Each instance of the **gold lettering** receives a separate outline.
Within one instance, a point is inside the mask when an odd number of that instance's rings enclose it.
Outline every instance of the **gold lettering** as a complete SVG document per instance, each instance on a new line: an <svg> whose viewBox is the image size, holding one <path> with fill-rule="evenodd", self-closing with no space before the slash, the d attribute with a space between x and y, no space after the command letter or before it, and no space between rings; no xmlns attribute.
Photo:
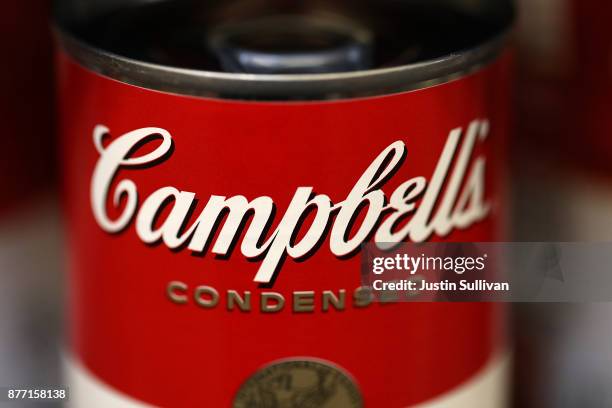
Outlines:
<svg viewBox="0 0 612 408"><path fill-rule="evenodd" d="M329 311L331 304L337 310L345 310L346 289L340 289L337 296L333 291L329 290L323 291L322 298L322 310L325 312Z"/></svg>
<svg viewBox="0 0 612 408"><path fill-rule="evenodd" d="M363 286L356 289L353 296L354 300L354 306L360 308L369 306L373 300L373 296L372 292L370 288L366 286Z"/></svg>
<svg viewBox="0 0 612 408"><path fill-rule="evenodd" d="M294 312L299 313L314 312L314 301L315 291L297 291L293 293L293 308Z"/></svg>
<svg viewBox="0 0 612 408"><path fill-rule="evenodd" d="M173 281L168 284L167 289L167 295L170 300L174 303L179 304L185 304L188 302L188 298L186 294L184 294L188 288L187 284L179 281ZM181 291L183 294L176 293Z"/></svg>
<svg viewBox="0 0 612 408"><path fill-rule="evenodd" d="M195 289L194 296L195 302L200 306L206 308L212 308L216 307L219 301L219 294L217 290L209 286L200 286ZM208 295L209 299L203 298L203 295Z"/></svg>
<svg viewBox="0 0 612 408"><path fill-rule="evenodd" d="M244 291L244 297L241 297L237 291L233 290L228 290L227 295L227 309L231 311L235 308L236 304L240 310L244 312L248 312L251 311L251 291Z"/></svg>
<svg viewBox="0 0 612 408"><path fill-rule="evenodd" d="M261 311L265 313L273 313L281 311L283 308L285 303L285 299L280 293L272 292L263 292L261 295ZM272 299L272 303L268 302Z"/></svg>

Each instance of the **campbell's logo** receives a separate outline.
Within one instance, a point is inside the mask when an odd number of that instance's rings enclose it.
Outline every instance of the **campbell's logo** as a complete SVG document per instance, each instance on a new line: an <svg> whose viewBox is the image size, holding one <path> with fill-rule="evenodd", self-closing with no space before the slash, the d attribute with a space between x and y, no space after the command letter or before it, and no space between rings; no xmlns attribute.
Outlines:
<svg viewBox="0 0 612 408"><path fill-rule="evenodd" d="M93 133L94 144L100 155L92 175L90 197L94 216L99 226L108 233L117 233L125 229L135 218L135 230L140 240L148 245L162 241L167 248L176 249L186 246L190 251L202 252L207 248L216 255L228 255L245 219L250 216L250 223L239 246L242 256L251 259L262 259L253 281L270 284L285 258L302 259L313 254L329 231L329 249L338 258L357 252L362 243L372 235L375 242L390 243L406 241L423 242L433 235L446 236L455 229L464 229L487 217L491 207L484 197L486 159L484 155L473 157L476 144L485 140L489 133L488 120L475 120L466 129L458 128L451 130L431 178L420 176L405 181L389 194L382 189L407 159L407 148L403 141L395 141L377 155L352 186L347 186L346 200L335 203L326 194L314 194L314 186L298 186L288 206L272 231L268 233L268 227L276 221L274 197L265 196L257 197L211 195L200 213L194 216L190 212L198 198L196 193L173 186L162 186L139 203L138 187L129 177L130 169L154 166L171 157L173 150L172 136L167 130L153 127L137 129L116 138L105 147L102 140L109 134L109 129L101 125L96 126ZM111 219L106 210L111 196L113 206L122 206L118 218ZM138 157L136 147L157 143L153 150ZM155 222L168 202L172 206L167 217L162 222ZM303 218L314 210L314 220L306 228ZM360 225L354 225L360 212L365 214L360 218ZM216 227L220 229L215 242L208 242L214 239ZM116 178L115 190L110 191ZM125 196L125 204L119 203Z"/></svg>

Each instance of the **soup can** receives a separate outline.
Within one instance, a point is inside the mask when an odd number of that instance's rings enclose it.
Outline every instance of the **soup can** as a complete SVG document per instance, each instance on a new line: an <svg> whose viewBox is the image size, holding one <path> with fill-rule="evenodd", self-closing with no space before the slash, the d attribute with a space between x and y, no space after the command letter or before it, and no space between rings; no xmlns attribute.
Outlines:
<svg viewBox="0 0 612 408"><path fill-rule="evenodd" d="M67 222L69 281L69 333L66 359L71 401L75 406L270 407L505 407L509 361L502 306L489 303L380 303L361 282L361 252L367 242L476 242L504 240L506 199L505 153L509 127L509 92L512 57L508 39L513 17L511 6L462 6L456 2L189 2L161 1L60 13L56 20L65 213Z"/></svg>

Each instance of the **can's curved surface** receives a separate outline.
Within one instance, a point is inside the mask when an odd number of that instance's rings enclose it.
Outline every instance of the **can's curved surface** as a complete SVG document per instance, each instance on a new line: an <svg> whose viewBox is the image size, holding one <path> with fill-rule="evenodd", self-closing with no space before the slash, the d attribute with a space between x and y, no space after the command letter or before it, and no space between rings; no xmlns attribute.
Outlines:
<svg viewBox="0 0 612 408"><path fill-rule="evenodd" d="M387 9L371 21L365 20L372 30L382 30L387 19L399 20L394 24L401 26L413 24L418 30L431 32L408 31L403 34L416 36L415 40L400 38L392 32L382 34L374 46L380 49L391 48L389 52L380 51L371 69L347 72L274 74L229 73L210 60L209 50L204 46L190 52L202 54L202 62L193 56L157 55L170 53L168 44L155 50L151 44L157 38L139 38L130 42L121 36L135 36L139 30L137 25L125 23L137 18L133 15L145 14L137 22L146 27L143 31L156 29L156 20L178 14L169 24L180 24L182 18L190 24L200 24L200 20L211 19L210 24L217 24L215 10L208 12L213 16L197 18L195 22L181 15L180 1L157 1L142 14L139 7L130 8L118 17L110 12L90 12L91 16L78 18L59 15L56 19L56 33L63 49L82 65L95 72L140 87L185 95L254 100L339 99L383 95L422 88L451 81L479 70L498 58L508 43L513 21L512 9L505 0L497 0L500 11L454 11L455 7L445 6L411 8ZM323 8L320 12L299 9L299 13L308 13L324 20L337 18L346 19L340 11ZM370 7L360 13L374 13L378 3L361 0ZM264 8L257 13L272 13L276 8ZM424 14L421 23L418 15L412 16L411 12ZM191 5L188 12L196 13L198 9ZM238 21L245 18L236 12ZM201 35L209 35L208 31L202 30ZM130 45L119 46L124 41ZM430 53L427 48L436 49ZM133 48L147 49L137 51Z"/></svg>
<svg viewBox="0 0 612 408"><path fill-rule="evenodd" d="M70 268L70 353L71 397L76 406L269 407L505 407L507 361L502 309L487 303L378 303L360 283L360 246L366 241L486 241L503 239L505 196L504 166L508 121L509 55L493 37L469 50L405 66L344 73L266 76L196 71L144 62L96 49L64 32L58 62Z"/></svg>

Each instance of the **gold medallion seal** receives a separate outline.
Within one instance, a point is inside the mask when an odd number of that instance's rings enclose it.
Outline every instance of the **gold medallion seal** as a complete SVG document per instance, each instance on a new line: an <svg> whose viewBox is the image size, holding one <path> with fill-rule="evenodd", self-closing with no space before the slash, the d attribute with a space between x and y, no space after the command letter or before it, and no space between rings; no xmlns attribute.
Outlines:
<svg viewBox="0 0 612 408"><path fill-rule="evenodd" d="M258 371L241 386L234 400L233 408L363 408L362 398L357 386L350 376L338 367L318 360L284 360L265 367Z"/></svg>

